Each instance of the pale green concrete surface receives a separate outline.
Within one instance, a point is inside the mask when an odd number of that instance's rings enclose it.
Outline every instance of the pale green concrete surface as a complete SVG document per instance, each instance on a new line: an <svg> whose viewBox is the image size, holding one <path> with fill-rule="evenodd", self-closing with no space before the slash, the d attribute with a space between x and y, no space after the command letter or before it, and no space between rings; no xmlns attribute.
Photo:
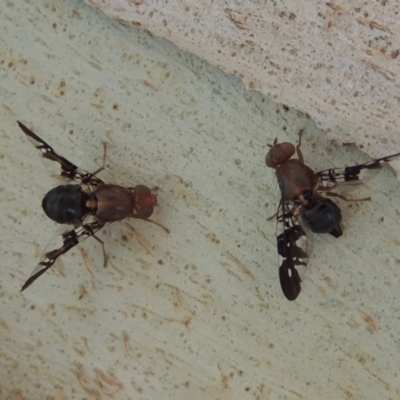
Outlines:
<svg viewBox="0 0 400 400"><path fill-rule="evenodd" d="M236 77L226 75L193 56L134 27L114 22L78 1L8 1L2 6L0 30L1 195L0 362L0 398L5 399L212 399L400 399L399 364L400 245L399 236L400 186L389 166L350 196L373 198L363 204L340 203L344 220L344 234L339 240L326 235L314 237L313 252L298 301L286 301L279 286L275 221L266 221L277 210L279 195L273 171L264 166L264 156L274 139L296 142L299 129L304 129L303 154L314 170L366 161L367 157L351 146L341 147L327 141L310 119L275 104L256 92L248 92ZM98 235L106 243L109 265L104 270L101 248L92 238L75 247L21 295L20 290L58 226L44 216L40 205L44 194L56 184L17 125L19 119L64 156L90 172L101 164L103 142L107 143L107 169L99 176L106 181L124 185L144 184L159 188L159 205L152 218L170 228L170 234L144 221L129 221L108 225ZM134 228L143 245L136 240L130 227Z"/></svg>

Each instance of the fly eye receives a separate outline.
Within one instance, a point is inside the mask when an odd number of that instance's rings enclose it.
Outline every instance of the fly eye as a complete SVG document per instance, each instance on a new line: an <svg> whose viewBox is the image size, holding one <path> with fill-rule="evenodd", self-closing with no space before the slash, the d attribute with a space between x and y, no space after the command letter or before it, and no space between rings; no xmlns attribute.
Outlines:
<svg viewBox="0 0 400 400"><path fill-rule="evenodd" d="M148 219L152 215L154 208L157 204L157 199L155 194L152 194L151 190L146 186L142 185L138 185L134 188L135 204L135 210L138 217L144 219Z"/></svg>

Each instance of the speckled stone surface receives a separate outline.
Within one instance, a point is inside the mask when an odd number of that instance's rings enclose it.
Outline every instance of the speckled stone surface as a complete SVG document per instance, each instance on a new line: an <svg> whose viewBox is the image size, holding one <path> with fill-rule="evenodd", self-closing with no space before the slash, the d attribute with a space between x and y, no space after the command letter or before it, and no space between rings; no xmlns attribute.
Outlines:
<svg viewBox="0 0 400 400"><path fill-rule="evenodd" d="M257 92L246 90L240 80L220 71L162 39L109 19L80 1L7 1L2 7L0 30L1 49L0 112L1 267L0 290L0 399L137 399L141 400L266 399L399 399L400 270L399 215L400 186L389 166L349 196L373 198L362 204L340 203L344 220L344 235L339 239L315 234L313 252L298 301L289 303L283 296L279 284L274 221L266 221L277 210L279 195L273 171L265 167L264 157L274 138L295 143L300 129L304 129L303 156L315 170L369 160L353 146L340 147L326 140L310 119L269 101ZM159 186L159 206L152 217L170 228L171 234L141 220L110 224L99 233L109 256L108 268L104 270L101 249L97 242L89 238L70 252L21 295L20 290L58 226L44 216L40 206L44 194L56 184L15 121L20 120L63 155L88 171L96 170L102 161L102 142L107 142L107 169L100 175L105 181L125 185ZM137 241L130 227L139 235L144 247Z"/></svg>

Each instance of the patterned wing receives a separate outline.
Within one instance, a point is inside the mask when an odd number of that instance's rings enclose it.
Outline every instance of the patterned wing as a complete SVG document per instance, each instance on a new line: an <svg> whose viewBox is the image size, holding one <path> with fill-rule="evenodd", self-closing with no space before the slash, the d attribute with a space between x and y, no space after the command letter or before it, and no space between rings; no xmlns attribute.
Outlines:
<svg viewBox="0 0 400 400"><path fill-rule="evenodd" d="M30 141L39 152L46 166L50 171L50 172L81 184L88 184L94 187L104 183L93 174L81 169L65 158L56 153L51 146L50 146L22 123L17 121L18 125L27 136Z"/></svg>
<svg viewBox="0 0 400 400"><path fill-rule="evenodd" d="M375 172L377 172L381 168L387 163L393 160L398 157L400 157L400 153L395 154L384 157L362 164L347 167L343 168L333 168L320 171L316 175L320 176L321 184L324 186L330 186L334 187L338 185L345 184L355 184L360 183L360 181L368 178L368 172L371 176Z"/></svg>
<svg viewBox="0 0 400 400"><path fill-rule="evenodd" d="M278 232L277 239L277 246L280 262L279 274L281 287L286 298L291 301L295 300L298 296L301 290L301 274L300 269L306 268L311 251L311 246L305 230L301 225L297 216L300 210L299 206L292 205L282 200L278 208L277 219Z"/></svg>
<svg viewBox="0 0 400 400"><path fill-rule="evenodd" d="M105 224L95 219L91 222L85 223L75 228L68 226L67 228L63 227L63 233L54 236L46 247L41 259L37 266L32 272L30 276L22 287L21 292L28 288L31 284L51 267L60 256L66 253L80 242L88 237L92 236L104 226Z"/></svg>

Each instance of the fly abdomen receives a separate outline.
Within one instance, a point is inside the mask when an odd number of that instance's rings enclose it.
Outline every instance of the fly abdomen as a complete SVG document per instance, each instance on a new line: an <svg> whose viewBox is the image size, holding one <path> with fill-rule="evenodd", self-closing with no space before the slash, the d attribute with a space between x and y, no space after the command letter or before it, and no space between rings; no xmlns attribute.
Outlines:
<svg viewBox="0 0 400 400"><path fill-rule="evenodd" d="M49 191L43 199L42 202L42 207L47 216L54 221L61 224L66 224L78 221L82 221L83 217L88 213L88 211L85 205L88 195L82 190L80 185L61 185Z"/></svg>
<svg viewBox="0 0 400 400"><path fill-rule="evenodd" d="M331 200L327 198L317 198L315 202L309 207L304 207L302 217L312 232L319 233L330 233L335 237L339 237L343 234L340 225L342 217L340 208Z"/></svg>

